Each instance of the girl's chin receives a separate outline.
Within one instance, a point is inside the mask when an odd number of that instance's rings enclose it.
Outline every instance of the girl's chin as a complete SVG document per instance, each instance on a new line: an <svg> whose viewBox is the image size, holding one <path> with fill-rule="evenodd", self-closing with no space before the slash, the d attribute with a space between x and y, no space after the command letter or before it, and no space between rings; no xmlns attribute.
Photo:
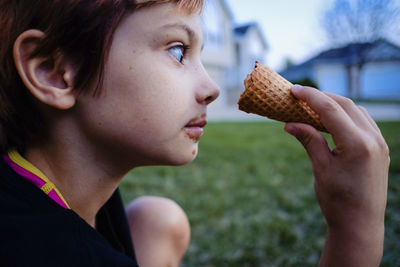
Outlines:
<svg viewBox="0 0 400 267"><path fill-rule="evenodd" d="M184 165L190 163L196 158L198 151L197 147L195 148L194 148L188 152L184 153L181 154L180 157L173 157L175 158L171 160L171 165L179 166Z"/></svg>
<svg viewBox="0 0 400 267"><path fill-rule="evenodd" d="M174 147L169 147L167 150L161 151L159 153L147 155L148 161L144 166L179 166L187 164L192 162L196 157L198 153L198 143L192 143L190 144L178 145Z"/></svg>
<svg viewBox="0 0 400 267"><path fill-rule="evenodd" d="M195 153L195 154L184 158L184 159L181 160L176 162L177 163L173 165L180 166L185 165L191 163L196 157L197 153Z"/></svg>

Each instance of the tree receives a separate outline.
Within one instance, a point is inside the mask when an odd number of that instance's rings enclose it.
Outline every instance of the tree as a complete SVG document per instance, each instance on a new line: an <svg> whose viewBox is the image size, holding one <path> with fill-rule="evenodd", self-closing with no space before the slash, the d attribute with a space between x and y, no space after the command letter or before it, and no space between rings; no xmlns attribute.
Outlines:
<svg viewBox="0 0 400 267"><path fill-rule="evenodd" d="M295 64L291 58L290 57L286 57L284 60L284 68L286 69L290 67L295 65Z"/></svg>
<svg viewBox="0 0 400 267"><path fill-rule="evenodd" d="M386 37L390 34L393 35L400 35L400 8L396 0L334 0L333 5L324 11L321 20L321 25L330 43L336 45L340 45L359 42L367 42Z"/></svg>

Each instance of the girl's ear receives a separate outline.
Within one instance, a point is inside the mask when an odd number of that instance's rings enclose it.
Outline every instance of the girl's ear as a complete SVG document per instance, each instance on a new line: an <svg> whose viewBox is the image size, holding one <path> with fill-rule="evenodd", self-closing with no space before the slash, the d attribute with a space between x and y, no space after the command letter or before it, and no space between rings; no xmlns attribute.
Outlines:
<svg viewBox="0 0 400 267"><path fill-rule="evenodd" d="M76 101L76 97L73 91L73 80L75 72L72 62L70 62L60 53L43 57L30 57L40 42L46 35L41 31L32 29L24 32L17 38L14 44L13 51L14 61L18 72L24 84L32 94L35 97L43 103L58 109L68 109L74 106Z"/></svg>

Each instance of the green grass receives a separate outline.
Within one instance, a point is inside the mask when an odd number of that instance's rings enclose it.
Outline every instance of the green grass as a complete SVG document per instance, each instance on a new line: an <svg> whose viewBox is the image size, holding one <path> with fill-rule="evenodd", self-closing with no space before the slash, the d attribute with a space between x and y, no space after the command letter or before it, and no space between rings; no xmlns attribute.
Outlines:
<svg viewBox="0 0 400 267"><path fill-rule="evenodd" d="M326 227L314 195L311 165L304 149L294 138L283 132L283 124L270 122L231 122L229 123L210 123L200 143L200 153L194 162L182 167L149 167L136 169L127 175L121 186L124 201L127 202L142 195L156 195L172 198L181 205L188 215L191 225L192 237L190 246L181 266L316 266L323 244ZM400 122L387 122L379 124L391 150L390 185L386 224L385 255L381 266L399 266L400 244L400 147Z"/></svg>

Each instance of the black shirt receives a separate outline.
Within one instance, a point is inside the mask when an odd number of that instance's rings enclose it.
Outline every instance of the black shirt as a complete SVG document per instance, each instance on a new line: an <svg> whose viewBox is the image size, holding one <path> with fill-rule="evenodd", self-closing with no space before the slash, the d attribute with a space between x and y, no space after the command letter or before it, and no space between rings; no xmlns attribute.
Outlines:
<svg viewBox="0 0 400 267"><path fill-rule="evenodd" d="M59 205L33 184L15 172L0 157L0 266L8 266L90 266L137 266L126 217L118 189L96 216L96 231L73 211L65 209Z"/></svg>

